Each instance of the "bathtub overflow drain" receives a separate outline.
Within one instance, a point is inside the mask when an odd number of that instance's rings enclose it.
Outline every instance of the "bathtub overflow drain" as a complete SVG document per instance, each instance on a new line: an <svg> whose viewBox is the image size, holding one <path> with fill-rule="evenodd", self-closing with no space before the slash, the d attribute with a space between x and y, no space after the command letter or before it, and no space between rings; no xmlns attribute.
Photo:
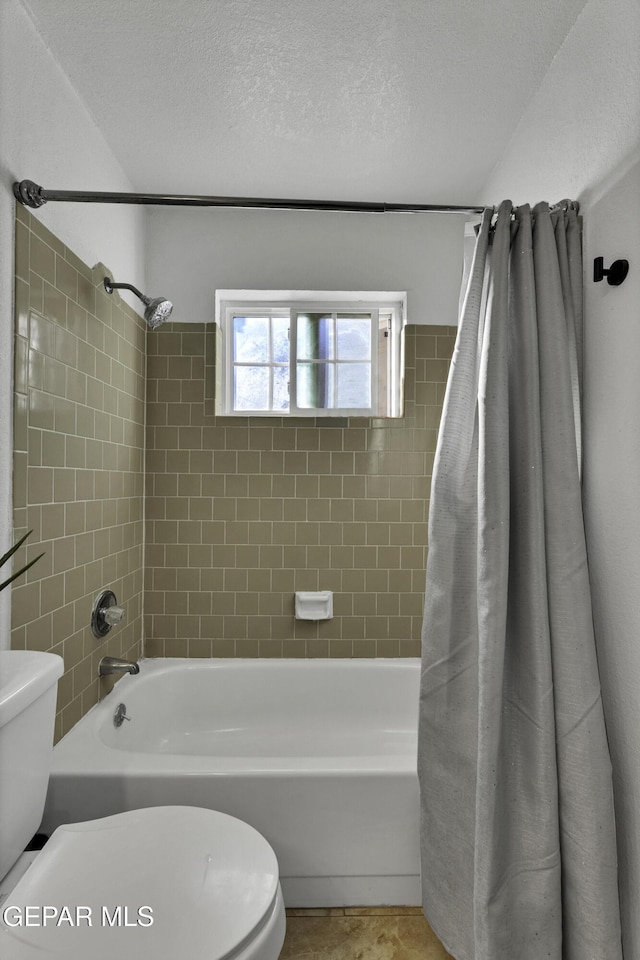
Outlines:
<svg viewBox="0 0 640 960"><path fill-rule="evenodd" d="M121 726L124 720L130 721L132 719L126 715L126 706L124 703L120 703L114 712L113 721L115 727L118 728Z"/></svg>

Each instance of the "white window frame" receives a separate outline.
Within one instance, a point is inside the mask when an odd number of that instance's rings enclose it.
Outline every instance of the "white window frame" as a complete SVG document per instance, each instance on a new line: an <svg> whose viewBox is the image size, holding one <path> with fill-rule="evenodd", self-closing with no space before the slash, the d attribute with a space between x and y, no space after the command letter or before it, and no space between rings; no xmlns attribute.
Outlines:
<svg viewBox="0 0 640 960"><path fill-rule="evenodd" d="M406 324L406 292L244 290L217 290L215 297L215 319L222 336L219 340L222 356L218 366L219 388L216 393L216 415L233 417L282 417L286 418L307 417L397 417L402 415L404 384L404 342L403 331ZM295 374L297 325L294 317L304 312L349 313L371 313L371 406L367 408L298 408L296 402ZM288 316L290 320L290 409L285 411L277 410L233 410L233 316L246 316ZM383 414L378 410L378 342L380 316L388 318L390 342L387 359L389 388L387 411Z"/></svg>

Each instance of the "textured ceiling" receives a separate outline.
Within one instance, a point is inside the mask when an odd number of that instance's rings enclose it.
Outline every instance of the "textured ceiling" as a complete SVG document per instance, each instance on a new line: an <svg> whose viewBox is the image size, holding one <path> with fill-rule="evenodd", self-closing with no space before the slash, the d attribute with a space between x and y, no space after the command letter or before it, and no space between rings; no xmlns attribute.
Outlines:
<svg viewBox="0 0 640 960"><path fill-rule="evenodd" d="M273 0L23 0L46 44L72 82L137 190L390 201L476 203L482 186L501 157L524 111L587 0ZM45 187L79 189L84 185L65 182L63 170L58 181Z"/></svg>

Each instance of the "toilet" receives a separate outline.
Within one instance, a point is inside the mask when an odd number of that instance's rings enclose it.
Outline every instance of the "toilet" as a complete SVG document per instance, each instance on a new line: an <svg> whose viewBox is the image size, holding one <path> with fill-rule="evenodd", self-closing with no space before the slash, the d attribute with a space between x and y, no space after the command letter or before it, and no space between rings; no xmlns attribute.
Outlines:
<svg viewBox="0 0 640 960"><path fill-rule="evenodd" d="M43 812L51 759L57 683L64 663L57 655L32 651L0 651L0 918L0 956L5 960L87 960L135 960L277 960L284 940L285 912L275 854L265 839L251 826L226 814L195 807L163 806L134 810L101 819L59 826L38 854L22 853L38 828Z"/></svg>

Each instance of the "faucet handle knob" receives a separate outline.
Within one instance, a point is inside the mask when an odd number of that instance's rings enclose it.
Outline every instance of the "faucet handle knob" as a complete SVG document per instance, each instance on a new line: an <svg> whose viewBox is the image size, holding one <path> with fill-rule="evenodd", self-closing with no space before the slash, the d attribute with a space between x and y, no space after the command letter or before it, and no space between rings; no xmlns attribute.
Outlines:
<svg viewBox="0 0 640 960"><path fill-rule="evenodd" d="M100 613L105 622L110 626L114 626L125 620L125 610L120 606L114 605L104 607L100 611Z"/></svg>
<svg viewBox="0 0 640 960"><path fill-rule="evenodd" d="M122 607L117 605L117 601L114 592L108 589L101 591L94 601L91 617L91 629L93 634L97 639L101 639L110 631L112 627L122 622L125 616L125 611Z"/></svg>

